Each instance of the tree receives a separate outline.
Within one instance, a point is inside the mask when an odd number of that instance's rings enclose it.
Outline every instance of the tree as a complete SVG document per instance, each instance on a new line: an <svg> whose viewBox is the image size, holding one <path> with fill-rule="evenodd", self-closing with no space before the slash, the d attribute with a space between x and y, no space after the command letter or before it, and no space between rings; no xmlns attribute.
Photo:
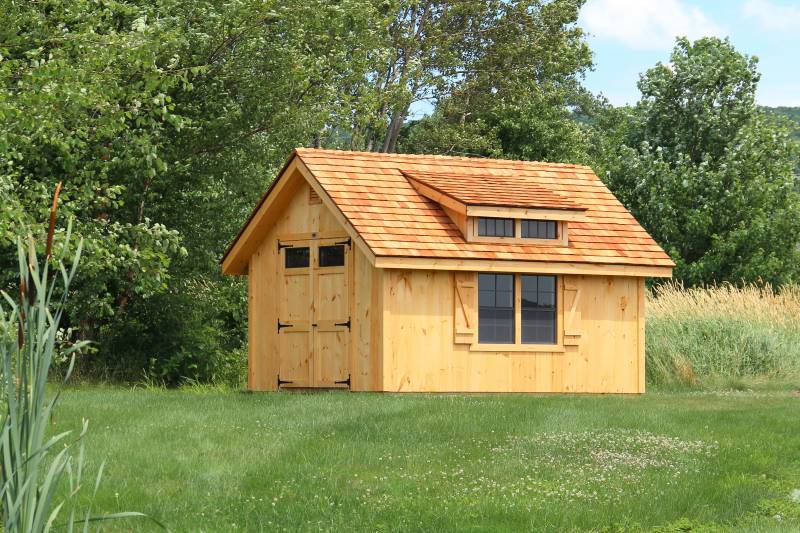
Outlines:
<svg viewBox="0 0 800 533"><path fill-rule="evenodd" d="M392 18L376 68L361 85L358 101L366 114L356 115L350 148L394 152L400 147L403 151L451 152L490 154L493 147L504 141L508 152L513 154L522 137L529 144L527 132L513 131L525 120L532 130L558 115L556 129L563 127L569 117L567 106L576 102L580 75L591 66L591 53L576 22L582 0L517 0L468 0L459 2L428 0L400 0L392 9ZM436 102L436 111L433 116L418 123L406 124L410 105L422 101ZM532 119L532 114L545 109L549 116ZM418 148L412 139L422 142ZM536 127L531 124L541 118Z"/></svg>
<svg viewBox="0 0 800 533"><path fill-rule="evenodd" d="M660 63L642 75L639 84L643 99L632 109L605 110L595 128L595 157L607 183L676 262L676 277L689 284L750 281L781 283L795 279L800 271L798 244L800 237L800 184L793 172L798 152L787 128L755 107L755 91L759 77L756 59L738 53L727 40L704 38L693 43L679 38L668 65Z"/></svg>
<svg viewBox="0 0 800 533"><path fill-rule="evenodd" d="M155 0L137 3L51 0L44 2L4 2L0 42L0 172L0 288L12 287L16 236L40 230L41 210L54 183L63 180L62 212L75 218L75 233L86 242L82 274L64 319L64 327L73 327L82 338L99 341L95 362L108 363L119 377L138 378L145 367L169 382L213 377L213 358L242 346L244 336L242 282L221 279L217 262L226 244L265 187L270 176L294 146L308 144L324 126L336 123L351 106L342 89L364 78L380 19L371 0L350 0L333 4L321 0L273 2L246 0L225 3L179 0Z"/></svg>

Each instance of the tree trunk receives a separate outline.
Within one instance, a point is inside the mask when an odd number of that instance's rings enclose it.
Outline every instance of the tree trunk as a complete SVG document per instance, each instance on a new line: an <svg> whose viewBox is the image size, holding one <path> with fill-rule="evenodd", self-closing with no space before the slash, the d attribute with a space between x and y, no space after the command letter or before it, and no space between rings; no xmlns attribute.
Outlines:
<svg viewBox="0 0 800 533"><path fill-rule="evenodd" d="M385 153L394 153L396 150L396 146L398 137L408 111L408 106L406 106L401 110L395 111L392 116L386 135L383 146L381 151Z"/></svg>

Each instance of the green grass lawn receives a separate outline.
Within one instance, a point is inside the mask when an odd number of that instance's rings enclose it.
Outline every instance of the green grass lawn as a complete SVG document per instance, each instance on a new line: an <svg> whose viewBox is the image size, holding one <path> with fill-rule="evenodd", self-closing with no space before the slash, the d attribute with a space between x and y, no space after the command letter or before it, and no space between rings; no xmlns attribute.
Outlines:
<svg viewBox="0 0 800 533"><path fill-rule="evenodd" d="M800 503L790 496L800 483L800 400L790 389L723 393L649 393L643 396L433 395L350 394L341 392L256 394L221 392L138 390L87 387L66 390L54 421L54 431L78 427L83 416L90 420L87 454L95 468L103 458L108 461L96 507L99 512L138 510L157 518L173 531L351 530L358 531L508 531L637 530L683 531L688 526L737 531L800 531ZM104 530L154 530L153 524L140 519L105 525Z"/></svg>

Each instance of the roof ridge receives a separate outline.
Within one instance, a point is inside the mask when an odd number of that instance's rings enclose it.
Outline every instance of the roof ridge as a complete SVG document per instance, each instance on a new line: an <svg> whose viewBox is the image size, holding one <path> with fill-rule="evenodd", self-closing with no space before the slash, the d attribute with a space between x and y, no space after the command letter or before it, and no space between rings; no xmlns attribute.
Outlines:
<svg viewBox="0 0 800 533"><path fill-rule="evenodd" d="M504 159L474 156L458 156L435 154L388 153L319 148L298 147L294 149L298 154L302 152L368 156L369 158L386 159L408 158L417 159L434 159L468 161L489 161L501 163L514 163L526 165L534 164L538 165L571 168L585 169L593 172L592 166L569 163L552 162L533 160L511 159Z"/></svg>

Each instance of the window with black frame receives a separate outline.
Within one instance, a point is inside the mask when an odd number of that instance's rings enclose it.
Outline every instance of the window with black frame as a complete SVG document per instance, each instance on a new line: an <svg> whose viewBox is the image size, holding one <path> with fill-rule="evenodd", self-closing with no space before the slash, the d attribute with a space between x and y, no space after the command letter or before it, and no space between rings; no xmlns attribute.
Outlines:
<svg viewBox="0 0 800 533"><path fill-rule="evenodd" d="M284 264L286 269L295 268L305 268L309 267L310 259L309 247L287 247L285 250Z"/></svg>
<svg viewBox="0 0 800 533"><path fill-rule="evenodd" d="M327 246L320 246L318 249L318 259L319 267L334 267L343 266L345 262L345 249L344 245L331 245Z"/></svg>
<svg viewBox="0 0 800 533"><path fill-rule="evenodd" d="M479 338L479 343L498 344L515 343L514 326L514 274L478 274L479 302L479 316L478 320Z"/></svg>
<svg viewBox="0 0 800 533"><path fill-rule="evenodd" d="M502 237L514 237L514 219L508 218L499 218L479 217L477 220L477 236Z"/></svg>
<svg viewBox="0 0 800 533"><path fill-rule="evenodd" d="M521 302L521 343L526 344L555 344L557 340L556 331L556 277L541 275L520 275Z"/></svg>
<svg viewBox="0 0 800 533"><path fill-rule="evenodd" d="M521 220L521 236L524 238L549 239L557 239L557 221L537 220Z"/></svg>

